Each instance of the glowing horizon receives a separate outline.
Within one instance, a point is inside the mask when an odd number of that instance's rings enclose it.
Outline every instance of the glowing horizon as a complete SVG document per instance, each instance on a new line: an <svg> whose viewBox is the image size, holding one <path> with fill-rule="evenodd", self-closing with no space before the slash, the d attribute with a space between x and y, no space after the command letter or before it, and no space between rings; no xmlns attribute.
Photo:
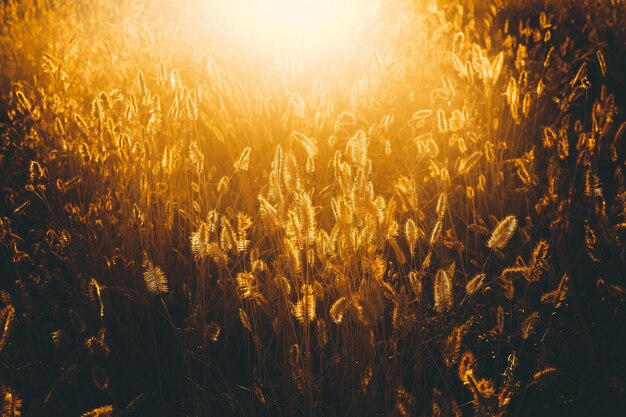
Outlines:
<svg viewBox="0 0 626 417"><path fill-rule="evenodd" d="M292 48L305 50L330 51L350 45L367 24L373 21L378 8L378 0L357 1L353 0L237 0L219 1L213 10L217 13L220 27L239 44L268 51L272 51L278 48Z"/></svg>

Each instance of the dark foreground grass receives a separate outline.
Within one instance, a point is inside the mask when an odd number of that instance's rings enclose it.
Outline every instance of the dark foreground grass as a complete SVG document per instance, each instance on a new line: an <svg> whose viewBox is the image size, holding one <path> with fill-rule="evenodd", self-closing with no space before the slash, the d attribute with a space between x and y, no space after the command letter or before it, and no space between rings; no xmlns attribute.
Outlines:
<svg viewBox="0 0 626 417"><path fill-rule="evenodd" d="M222 34L203 1L92 1L5 1L0 8L0 395L2 416L259 415L541 416L625 415L625 289L626 190L624 186L626 71L626 6L620 1L391 1L382 3L375 22L362 30L355 44L332 51L268 52L249 49Z"/></svg>

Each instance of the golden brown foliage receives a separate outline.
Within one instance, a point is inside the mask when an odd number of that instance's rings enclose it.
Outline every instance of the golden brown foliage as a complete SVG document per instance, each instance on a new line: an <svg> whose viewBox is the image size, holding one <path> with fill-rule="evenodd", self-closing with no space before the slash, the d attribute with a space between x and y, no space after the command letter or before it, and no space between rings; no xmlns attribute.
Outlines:
<svg viewBox="0 0 626 417"><path fill-rule="evenodd" d="M505 247L517 228L517 219L514 215L509 215L500 221L493 230L489 239L487 243L487 247L491 249L502 249Z"/></svg>

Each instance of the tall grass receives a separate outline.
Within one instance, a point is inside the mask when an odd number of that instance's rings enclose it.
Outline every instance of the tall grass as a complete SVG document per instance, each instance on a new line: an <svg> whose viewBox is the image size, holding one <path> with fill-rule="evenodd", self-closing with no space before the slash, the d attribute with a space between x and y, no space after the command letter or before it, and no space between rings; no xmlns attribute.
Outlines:
<svg viewBox="0 0 626 417"><path fill-rule="evenodd" d="M203 1L178 2L9 0L0 7L0 70L2 201L0 208L0 330L2 414L110 416L127 415L367 415L498 416L624 412L624 256L626 201L623 172L626 128L620 113L626 92L616 72L622 65L624 4L615 0L596 8L592 2L444 1L384 1L375 25L360 33L356 45L331 51L248 50L219 31Z"/></svg>

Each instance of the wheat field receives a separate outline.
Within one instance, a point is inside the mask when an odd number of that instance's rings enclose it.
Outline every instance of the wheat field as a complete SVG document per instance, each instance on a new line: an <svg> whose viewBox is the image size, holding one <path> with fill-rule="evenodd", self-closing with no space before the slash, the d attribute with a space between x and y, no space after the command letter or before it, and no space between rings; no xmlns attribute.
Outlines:
<svg viewBox="0 0 626 417"><path fill-rule="evenodd" d="M400 416L626 416L626 172L626 4L621 0L351 0L310 2L296 15L298 1L142 0L4 0L0 10L0 416ZM315 4L334 9L324 22Z"/></svg>

